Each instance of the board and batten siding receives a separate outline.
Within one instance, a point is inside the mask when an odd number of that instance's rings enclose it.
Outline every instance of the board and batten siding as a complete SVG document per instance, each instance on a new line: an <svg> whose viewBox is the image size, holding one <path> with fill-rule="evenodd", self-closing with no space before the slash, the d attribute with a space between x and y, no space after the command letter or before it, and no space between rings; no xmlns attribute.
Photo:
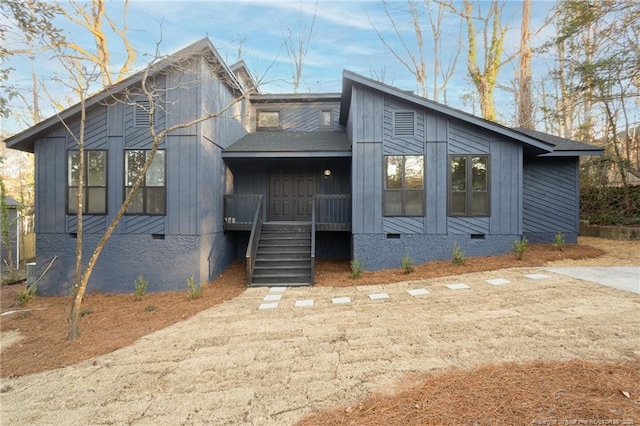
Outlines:
<svg viewBox="0 0 640 426"><path fill-rule="evenodd" d="M256 127L257 115L259 111L280 111L281 131L293 131L308 132L320 130L319 122L320 118L320 112L330 110L332 113L332 128L326 130L331 131L342 131L345 129L339 124L340 102L314 102L306 101L302 102L255 103L252 107L252 111L250 123L250 130L255 133Z"/></svg>
<svg viewBox="0 0 640 426"><path fill-rule="evenodd" d="M556 159L550 158L526 158L524 163L523 208L523 230L525 234L546 234L555 235L558 231L567 234L577 234L579 225L579 182L578 161L577 157ZM553 241L551 236L547 242Z"/></svg>
<svg viewBox="0 0 640 426"><path fill-rule="evenodd" d="M348 125L352 128L352 234L370 234L383 232L382 208L383 182L383 143L384 97L377 93L363 89L360 85L354 85L352 89L352 98Z"/></svg>
<svg viewBox="0 0 640 426"><path fill-rule="evenodd" d="M489 187L491 200L490 217L448 217L448 232L452 234L472 234L517 235L522 234L522 146L500 138L487 131L473 127L452 119L449 123L449 132L448 155L458 154L465 155L481 154L490 156L489 168L490 178Z"/></svg>

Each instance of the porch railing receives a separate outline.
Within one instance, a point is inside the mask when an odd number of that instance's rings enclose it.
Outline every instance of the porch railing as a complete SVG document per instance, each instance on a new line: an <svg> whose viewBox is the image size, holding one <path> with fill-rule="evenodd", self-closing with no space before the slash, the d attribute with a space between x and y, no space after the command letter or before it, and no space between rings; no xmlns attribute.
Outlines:
<svg viewBox="0 0 640 426"><path fill-rule="evenodd" d="M226 194L224 197L224 230L247 230L251 229L257 204L262 204L263 200L263 196L258 194Z"/></svg>
<svg viewBox="0 0 640 426"><path fill-rule="evenodd" d="M255 207L255 212L253 218L250 236L246 253L247 277L247 286L252 284L253 271L255 263L255 257L258 243L263 221L264 211L262 200L262 196L260 195Z"/></svg>
<svg viewBox="0 0 640 426"><path fill-rule="evenodd" d="M317 230L324 231L347 231L351 230L352 217L351 194L316 194L314 197L314 209L316 225Z"/></svg>

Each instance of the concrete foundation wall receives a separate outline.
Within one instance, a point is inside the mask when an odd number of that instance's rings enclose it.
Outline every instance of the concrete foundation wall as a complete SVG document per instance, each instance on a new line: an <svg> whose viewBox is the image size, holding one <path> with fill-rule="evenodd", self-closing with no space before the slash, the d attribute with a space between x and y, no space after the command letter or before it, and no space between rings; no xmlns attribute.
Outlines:
<svg viewBox="0 0 640 426"><path fill-rule="evenodd" d="M186 289L186 280L193 274L197 283L209 280L219 275L226 268L233 258L233 243L222 233L199 236L184 236L166 235L164 239L155 239L150 235L113 235L105 246L89 281L88 292L117 293L133 293L135 280L141 273L149 283L147 292L156 292ZM52 267L39 283L37 291L39 295L70 295L73 282L76 239L67 234L37 234L37 263L38 275L42 273L52 258L57 257ZM85 262L89 259L99 240L99 234L86 234L84 238L84 256Z"/></svg>
<svg viewBox="0 0 640 426"><path fill-rule="evenodd" d="M407 254L414 260L415 264L421 264L429 261L444 260L451 260L453 255L453 246L457 243L467 257L494 255L509 253L513 246L514 241L521 238L517 235L485 235L483 239L473 239L468 235L421 235L393 234L394 237L399 236L399 238L387 238L387 235L369 234L354 234L353 239L353 256L358 258L360 262L364 262L364 270L377 270L391 268L400 268L403 257Z"/></svg>

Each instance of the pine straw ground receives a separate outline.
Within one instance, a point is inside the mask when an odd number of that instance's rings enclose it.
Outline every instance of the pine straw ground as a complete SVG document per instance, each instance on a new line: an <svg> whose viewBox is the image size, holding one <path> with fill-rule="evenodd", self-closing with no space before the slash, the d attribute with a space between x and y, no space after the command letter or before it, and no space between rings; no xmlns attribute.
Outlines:
<svg viewBox="0 0 640 426"><path fill-rule="evenodd" d="M392 395L374 394L355 406L341 407L314 414L299 422L296 426L353 425L440 425L449 424L472 425L521 425L530 424L553 425L640 425L640 360L627 363L611 365L579 361L548 363L512 363L485 366L469 371L460 370L446 371L431 374L420 384Z"/></svg>
<svg viewBox="0 0 640 426"><path fill-rule="evenodd" d="M316 413L301 421L300 425L507 424L640 424L640 359L626 364L610 364L574 361L570 362L491 365L472 370L447 370L420 377L408 377L398 393L391 395L373 395L359 404ZM0 312L17 311L1 317L0 377L18 376L70 365L129 345L141 337L191 316L200 311L235 297L245 290L245 266L236 262L217 279L206 286L202 299L189 301L184 292L150 293L137 303L131 294L121 295L90 294L85 298L81 323L81 337L72 343L66 341L66 318L70 302L68 297L38 297L26 307L17 306L15 298L22 285L2 286L0 294ZM400 269L364 273L358 281L349 278L349 262L317 262L316 285L337 287L376 284L447 276L512 267L578 265L640 265L640 242L617 242L593 238L580 238L580 245L568 245L561 251L550 245L532 245L522 261L515 260L513 255L468 259L465 265L456 267L449 262L434 262L416 266L413 274L407 275Z"/></svg>

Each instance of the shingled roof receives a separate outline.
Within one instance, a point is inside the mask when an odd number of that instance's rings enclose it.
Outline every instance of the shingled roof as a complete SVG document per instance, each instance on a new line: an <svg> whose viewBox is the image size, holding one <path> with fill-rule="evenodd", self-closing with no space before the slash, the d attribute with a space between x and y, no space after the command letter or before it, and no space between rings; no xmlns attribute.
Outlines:
<svg viewBox="0 0 640 426"><path fill-rule="evenodd" d="M306 153L307 154L338 156L351 156L351 146L345 132L319 131L321 132L258 132L248 134L223 151L223 157L245 157L249 154L255 154L261 156L281 156L286 153L293 155Z"/></svg>
<svg viewBox="0 0 640 426"><path fill-rule="evenodd" d="M529 136L554 145L553 153L558 154L570 152L575 153L571 155L576 155L575 152L580 152L589 155L597 155L602 153L603 148L593 145L588 144L557 136L534 130L518 127L513 130L515 130Z"/></svg>

